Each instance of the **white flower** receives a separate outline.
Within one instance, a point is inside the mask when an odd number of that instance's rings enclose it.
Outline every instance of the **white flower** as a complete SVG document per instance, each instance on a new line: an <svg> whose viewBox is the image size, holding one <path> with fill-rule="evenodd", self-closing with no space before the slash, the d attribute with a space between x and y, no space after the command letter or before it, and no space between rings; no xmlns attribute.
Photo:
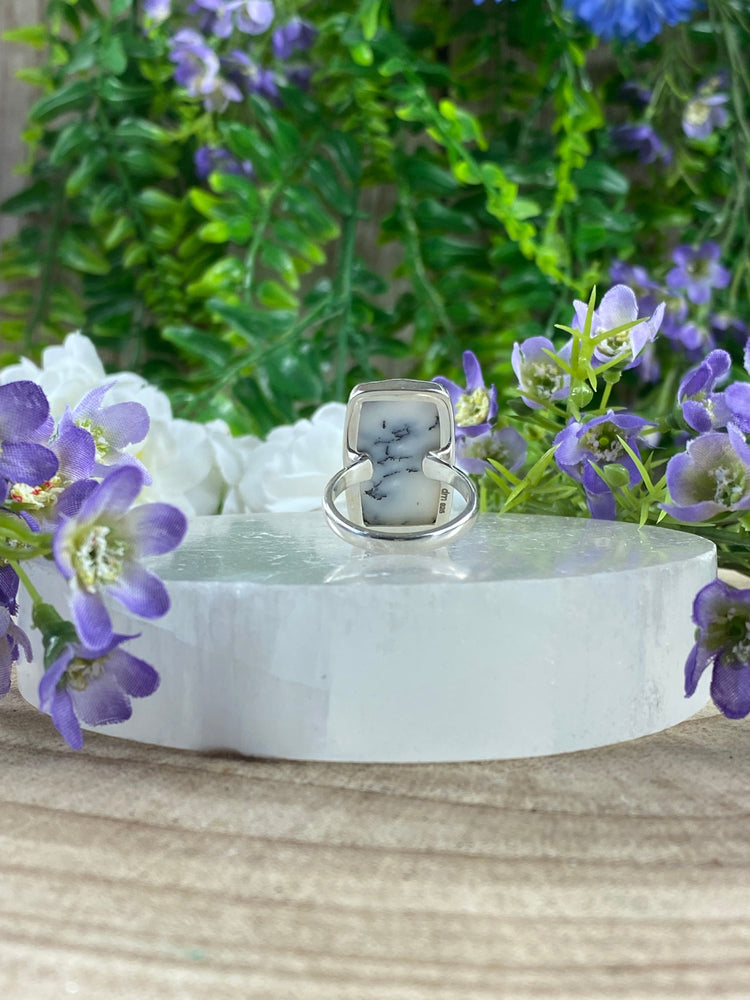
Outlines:
<svg viewBox="0 0 750 1000"><path fill-rule="evenodd" d="M324 490L329 479L341 468L342 460L341 452L346 408L344 404L333 402L321 406L309 420L301 420L293 424L273 429L264 442L250 450L246 456L246 469L236 489L230 492L232 512L271 512L285 513L311 511L320 507ZM225 503L224 512L230 512Z"/></svg>

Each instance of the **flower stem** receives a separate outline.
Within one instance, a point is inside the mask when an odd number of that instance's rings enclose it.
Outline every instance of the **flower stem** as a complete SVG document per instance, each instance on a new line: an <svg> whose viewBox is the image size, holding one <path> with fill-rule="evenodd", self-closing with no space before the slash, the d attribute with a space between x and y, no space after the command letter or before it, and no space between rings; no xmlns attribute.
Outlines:
<svg viewBox="0 0 750 1000"><path fill-rule="evenodd" d="M18 561L14 560L8 562L17 574L24 587L35 606L43 603L43 599L26 572Z"/></svg>

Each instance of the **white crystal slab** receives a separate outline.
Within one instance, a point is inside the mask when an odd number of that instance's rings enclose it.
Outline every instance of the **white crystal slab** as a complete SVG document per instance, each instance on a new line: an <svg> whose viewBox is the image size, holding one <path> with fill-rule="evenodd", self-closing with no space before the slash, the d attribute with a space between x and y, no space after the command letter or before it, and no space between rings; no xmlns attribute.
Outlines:
<svg viewBox="0 0 750 1000"><path fill-rule="evenodd" d="M135 702L131 720L100 731L147 742L192 749L228 748L248 755L342 761L446 761L528 756L577 750L639 737L685 720L706 702L706 685L689 701L683 697L683 664L694 640L690 609L696 591L715 577L714 545L685 532L582 519L482 514L473 529L446 549L423 555L373 555L353 550L333 535L319 512L308 514L243 515L195 518L180 550L152 562L168 584L174 606L165 618L148 624L116 612L115 627L120 632L143 632L129 649L157 667L163 680L155 696ZM19 664L19 685L24 696L36 705L41 666L37 641L37 664ZM45 596L64 604L64 585L52 566L43 566L34 577Z"/></svg>

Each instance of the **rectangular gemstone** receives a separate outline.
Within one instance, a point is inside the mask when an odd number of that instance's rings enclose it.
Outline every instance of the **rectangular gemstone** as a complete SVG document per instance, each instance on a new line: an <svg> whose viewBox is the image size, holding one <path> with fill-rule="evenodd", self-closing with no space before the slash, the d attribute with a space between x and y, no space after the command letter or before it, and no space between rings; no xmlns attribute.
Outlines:
<svg viewBox="0 0 750 1000"><path fill-rule="evenodd" d="M441 484L423 475L422 460L427 453L438 449L440 442L439 414L436 404L422 400L394 400L385 401L367 401L362 404L357 435L357 450L368 455L373 463L374 477L360 487L364 523L372 526L429 525L436 522Z"/></svg>

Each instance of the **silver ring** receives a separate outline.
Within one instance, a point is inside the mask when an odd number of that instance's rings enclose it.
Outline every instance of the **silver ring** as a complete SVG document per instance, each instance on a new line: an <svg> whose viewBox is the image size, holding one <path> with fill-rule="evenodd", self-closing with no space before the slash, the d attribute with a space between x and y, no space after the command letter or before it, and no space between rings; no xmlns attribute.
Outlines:
<svg viewBox="0 0 750 1000"><path fill-rule="evenodd" d="M479 509L476 486L455 464L454 412L447 391L437 383L405 379L395 379L361 384L352 389L347 408L344 436L344 467L327 483L322 506L331 529L343 540L365 549L422 550L438 547L458 537L473 523ZM467 505L452 517L453 491L462 495ZM335 500L346 493L348 518L337 508Z"/></svg>

